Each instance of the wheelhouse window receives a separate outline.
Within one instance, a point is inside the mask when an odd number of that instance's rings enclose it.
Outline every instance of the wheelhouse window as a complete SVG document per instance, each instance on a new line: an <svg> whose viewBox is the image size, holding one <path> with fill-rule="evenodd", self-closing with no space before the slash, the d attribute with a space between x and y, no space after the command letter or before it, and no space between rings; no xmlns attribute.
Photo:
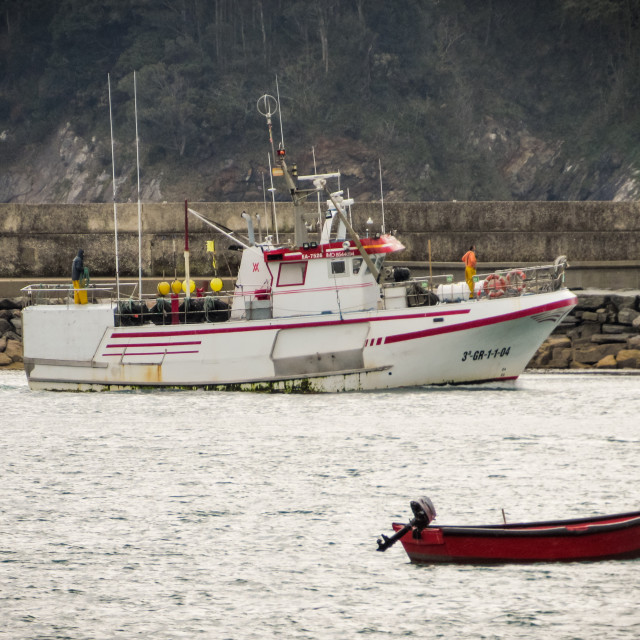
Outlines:
<svg viewBox="0 0 640 640"><path fill-rule="evenodd" d="M307 262L288 262L280 264L277 286L286 286L303 285L306 277Z"/></svg>
<svg viewBox="0 0 640 640"><path fill-rule="evenodd" d="M343 260L332 260L330 263L330 274L335 277L342 276L347 276L346 262Z"/></svg>
<svg viewBox="0 0 640 640"><path fill-rule="evenodd" d="M363 268L363 266L366 271L366 266L364 262L363 258L359 257L360 258L353 258L352 265L352 271L354 275L356 275L360 273ZM364 269L363 272L364 274Z"/></svg>

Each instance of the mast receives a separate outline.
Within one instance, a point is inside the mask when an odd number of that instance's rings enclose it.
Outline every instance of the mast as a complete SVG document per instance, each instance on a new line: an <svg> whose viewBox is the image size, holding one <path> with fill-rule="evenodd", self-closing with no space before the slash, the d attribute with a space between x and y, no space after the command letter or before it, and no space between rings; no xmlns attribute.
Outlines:
<svg viewBox="0 0 640 640"><path fill-rule="evenodd" d="M110 127L111 137L112 167L113 202L114 208L114 225L115 247L115 261L116 283L117 298L119 301L120 295L119 261L118 240L117 206L116 199L117 191L115 177L115 165L114 142L113 130L112 107L111 95L110 74L108 74L108 86L109 108Z"/></svg>
<svg viewBox="0 0 640 640"><path fill-rule="evenodd" d="M378 281L380 277L380 271L375 265L360 241L359 237L348 220L341 203L343 199L336 194L331 193L326 186L326 179L339 177L339 174L326 174L307 176L296 176L297 181L312 180L314 187L310 189L299 189L287 165L285 158L285 150L281 145L277 152L277 158L294 204L295 230L295 240L298 247L308 240L308 235L302 215L302 203L313 193L324 191L332 202L340 219L374 278ZM266 118L269 132L269 136L272 152L275 152L272 134L272 122L271 117L278 111L278 104L273 96L265 94L257 102L258 111Z"/></svg>
<svg viewBox="0 0 640 640"><path fill-rule="evenodd" d="M271 187L267 190L271 193L272 199L272 222L274 227L276 243L277 244L279 243L278 228L276 211L275 198L275 190L273 183L273 177L271 161L271 157L268 153L268 161L269 167L270 181Z"/></svg>
<svg viewBox="0 0 640 640"><path fill-rule="evenodd" d="M137 90L136 73L134 70L134 101L135 119L136 141L137 178L138 213L138 260L139 282L139 299L142 300L142 226L141 209L140 186L140 172L139 149L138 123L137 102Z"/></svg>
<svg viewBox="0 0 640 640"><path fill-rule="evenodd" d="M190 288L191 283L190 278L189 253L188 223L188 203L185 198L185 247L184 251L185 265L185 275L186 279L185 286L186 291L185 292L186 298L189 299L190 297Z"/></svg>
<svg viewBox="0 0 640 640"><path fill-rule="evenodd" d="M379 158L379 170L380 188L381 198L382 220L382 234L385 234L385 221L384 204L384 200L382 182L382 174L381 161Z"/></svg>
<svg viewBox="0 0 640 640"><path fill-rule="evenodd" d="M271 95L265 94L258 100L257 105L258 110L266 119L269 132L269 140L274 163L278 163L294 204L294 224L295 242L296 246L301 246L308 241L308 233L303 218L304 212L301 206L306 200L310 192L299 190L292 174L287 165L285 159L286 151L281 141L276 151L272 133L272 116L276 114L279 110L279 102ZM297 173L294 166L293 174ZM273 177L273 169L270 172Z"/></svg>

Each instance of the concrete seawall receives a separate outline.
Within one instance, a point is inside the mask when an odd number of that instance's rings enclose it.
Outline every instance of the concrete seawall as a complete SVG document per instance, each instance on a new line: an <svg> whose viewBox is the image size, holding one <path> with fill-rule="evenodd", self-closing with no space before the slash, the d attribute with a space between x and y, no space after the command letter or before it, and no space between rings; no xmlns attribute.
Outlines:
<svg viewBox="0 0 640 640"><path fill-rule="evenodd" d="M392 259L412 262L425 268L430 257L435 272L458 273L460 257L471 243L478 247L479 269L486 272L503 265L542 264L551 262L558 255L568 255L570 266L567 284L574 287L640 288L640 202L425 202L421 203L385 203L385 230L394 232L407 248L404 252L394 255ZM0 278L67 278L77 248L83 247L92 276L114 277L115 273L114 228L113 204L35 205L1 204L0 209ZM184 203L142 204L142 267L144 276L170 278L183 272L184 224ZM218 267L223 276L233 271L238 261L238 252L225 250L232 242L191 215L189 219L191 262L193 276L208 278L213 274L211 256L206 250L206 240L215 240ZM117 208L119 269L121 276L129 278L138 274L138 209L136 204L119 204ZM191 207L203 215L243 234L247 231L241 212L261 215L260 229L266 235L267 223L263 203L192 203ZM371 202L352 206L353 225L361 235L380 230L382 219L380 206ZM291 239L293 207L289 202L277 206L277 218L280 241ZM311 202L308 206L308 220L313 226L318 219L317 205ZM273 234L273 221L268 222L269 231ZM256 237L260 233L256 220Z"/></svg>

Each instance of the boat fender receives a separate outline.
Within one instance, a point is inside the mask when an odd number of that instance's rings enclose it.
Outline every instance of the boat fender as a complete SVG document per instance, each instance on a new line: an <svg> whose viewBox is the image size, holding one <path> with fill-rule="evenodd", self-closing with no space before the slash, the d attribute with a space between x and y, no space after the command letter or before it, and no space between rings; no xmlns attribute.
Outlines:
<svg viewBox="0 0 640 640"><path fill-rule="evenodd" d="M524 283L526 279L526 274L521 270L516 269L509 272L506 278L507 284L517 292L521 292L524 288Z"/></svg>
<svg viewBox="0 0 640 640"><path fill-rule="evenodd" d="M491 298L496 298L500 297L504 294L507 282L504 277L498 274L491 274L486 277L483 289L485 294L486 294Z"/></svg>

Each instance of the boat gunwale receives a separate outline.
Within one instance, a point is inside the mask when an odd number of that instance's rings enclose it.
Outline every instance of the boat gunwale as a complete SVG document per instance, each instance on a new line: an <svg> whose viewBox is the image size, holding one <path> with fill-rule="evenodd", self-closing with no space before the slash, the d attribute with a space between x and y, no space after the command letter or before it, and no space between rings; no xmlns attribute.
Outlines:
<svg viewBox="0 0 640 640"><path fill-rule="evenodd" d="M443 536L460 537L512 537L516 538L527 537L560 537L605 534L629 528L640 527L640 511L562 520L551 520L537 522L470 526L430 525L421 531L440 531ZM424 542L421 538L413 540L415 545L429 545L429 542ZM393 527L400 528L405 525L393 522ZM584 528L572 528L584 525ZM404 542L406 535L400 540Z"/></svg>

